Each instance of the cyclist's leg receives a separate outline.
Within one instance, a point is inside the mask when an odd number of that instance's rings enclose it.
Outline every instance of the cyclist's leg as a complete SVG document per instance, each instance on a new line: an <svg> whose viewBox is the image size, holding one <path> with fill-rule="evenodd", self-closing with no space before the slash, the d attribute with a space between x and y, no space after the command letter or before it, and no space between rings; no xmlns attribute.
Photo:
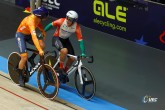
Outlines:
<svg viewBox="0 0 165 110"><path fill-rule="evenodd" d="M35 65L36 65L34 61L34 60L37 55L38 54L34 53L28 58L28 60L30 63L33 68Z"/></svg>
<svg viewBox="0 0 165 110"><path fill-rule="evenodd" d="M20 62L19 62L17 70L19 74L19 82L21 86L24 86L24 82L23 77L24 73L23 72L23 68L24 68L28 58L28 55L26 49L26 43L25 38L24 40L25 35L21 33L16 33L16 39L19 50L19 51L21 58Z"/></svg>
<svg viewBox="0 0 165 110"><path fill-rule="evenodd" d="M31 64L33 68L35 65L34 60L37 55L38 54L34 53L28 58L28 60ZM38 37L39 43L40 45L43 50L45 49L45 43L43 42L43 38L41 36L39 39ZM34 45L34 44L30 35L29 36L25 36L27 37L26 40L29 44Z"/></svg>
<svg viewBox="0 0 165 110"><path fill-rule="evenodd" d="M63 44L64 45L65 44L65 40L64 39L60 39L58 36L54 36L52 40L52 46L56 47L60 52L60 64L59 71L60 75L59 73L59 78L62 83L66 83L66 73L64 71L64 62L68 52L67 48L64 48Z"/></svg>
<svg viewBox="0 0 165 110"><path fill-rule="evenodd" d="M28 60L30 63L33 68L35 65L36 65L34 61L34 60L37 55L36 53L32 53L32 54L28 59ZM34 43L33 43L31 35L27 35L25 39L26 41L27 42L32 45L34 45Z"/></svg>
<svg viewBox="0 0 165 110"><path fill-rule="evenodd" d="M56 47L58 51L59 49L60 53L60 69L63 69L64 67L64 63L68 52L67 48L64 47L65 41L65 40L60 38L56 36L54 36L52 40L52 46Z"/></svg>
<svg viewBox="0 0 165 110"><path fill-rule="evenodd" d="M65 40L64 47L67 48L68 52L68 54L75 55L73 47L69 39L70 38L66 39ZM75 60L74 57L68 57L64 71L65 71L66 74L68 70L70 68L74 61ZM66 81L69 82L69 78L67 77L66 76Z"/></svg>
<svg viewBox="0 0 165 110"><path fill-rule="evenodd" d="M62 48L60 51L60 69L64 69L64 63L68 52L67 48Z"/></svg>
<svg viewBox="0 0 165 110"><path fill-rule="evenodd" d="M69 39L68 39L66 44L65 42L66 45L67 50L68 48L68 54L75 55L73 47ZM68 57L68 59L66 63L65 70L65 72L67 72L69 68L70 68L74 61L75 60L74 57Z"/></svg>

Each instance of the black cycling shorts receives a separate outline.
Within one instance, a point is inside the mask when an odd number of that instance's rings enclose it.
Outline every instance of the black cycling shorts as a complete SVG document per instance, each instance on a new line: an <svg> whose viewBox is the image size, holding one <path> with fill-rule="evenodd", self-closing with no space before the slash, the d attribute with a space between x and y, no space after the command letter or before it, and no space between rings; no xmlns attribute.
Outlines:
<svg viewBox="0 0 165 110"><path fill-rule="evenodd" d="M65 39L59 38L61 37L54 36L52 39L52 46L56 47L59 51L63 48L67 48L68 52L68 54L75 55L73 47L69 39L70 38Z"/></svg>

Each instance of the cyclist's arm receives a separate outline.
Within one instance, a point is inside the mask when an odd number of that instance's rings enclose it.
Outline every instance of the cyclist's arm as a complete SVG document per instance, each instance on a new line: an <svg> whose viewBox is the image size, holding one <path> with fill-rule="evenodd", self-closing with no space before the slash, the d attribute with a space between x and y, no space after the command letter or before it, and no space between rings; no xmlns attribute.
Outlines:
<svg viewBox="0 0 165 110"><path fill-rule="evenodd" d="M85 49L84 42L82 36L81 29L79 25L77 24L76 28L76 32L75 32L77 36L78 42L79 40L79 44L81 51L82 55L85 55Z"/></svg>
<svg viewBox="0 0 165 110"><path fill-rule="evenodd" d="M61 25L65 19L66 18L61 18L59 19L58 19L48 24L44 29L46 31L50 30L52 27L56 27L57 25L57 27Z"/></svg>
<svg viewBox="0 0 165 110"><path fill-rule="evenodd" d="M37 36L36 31L34 26L30 26L30 31L32 38L34 44L38 51L42 51L42 50L39 43Z"/></svg>
<svg viewBox="0 0 165 110"><path fill-rule="evenodd" d="M46 26L44 29L45 32L49 30L53 27L52 23L50 23L47 25Z"/></svg>

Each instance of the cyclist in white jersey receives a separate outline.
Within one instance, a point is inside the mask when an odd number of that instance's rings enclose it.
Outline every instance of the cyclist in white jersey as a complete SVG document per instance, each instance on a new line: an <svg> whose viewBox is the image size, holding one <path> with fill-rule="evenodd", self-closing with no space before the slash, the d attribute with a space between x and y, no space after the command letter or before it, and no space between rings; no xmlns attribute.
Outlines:
<svg viewBox="0 0 165 110"><path fill-rule="evenodd" d="M71 10L66 13L66 18L61 18L54 21L50 23L46 26L44 30L47 31L51 28L53 27L57 27L57 28L53 36L52 43L53 46L57 48L60 52L60 70L62 74L60 74L61 78L60 80L64 80L61 82L66 83L66 79L68 80L66 72L70 67L74 61L74 59L73 57L69 57L66 63L66 66L64 66L64 64L67 54L70 54L75 55L73 47L69 39L72 33L75 33L79 42L80 48L82 53L81 54L82 57L86 57L85 52L84 44L81 31L80 25L77 23L78 15L75 11Z"/></svg>

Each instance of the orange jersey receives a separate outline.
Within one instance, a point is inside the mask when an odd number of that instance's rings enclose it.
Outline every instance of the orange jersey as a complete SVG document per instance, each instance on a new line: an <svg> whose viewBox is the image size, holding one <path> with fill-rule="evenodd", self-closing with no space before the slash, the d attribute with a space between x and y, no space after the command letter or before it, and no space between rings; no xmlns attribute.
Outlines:
<svg viewBox="0 0 165 110"><path fill-rule="evenodd" d="M41 20L34 15L32 14L28 16L23 19L19 26L17 30L17 32L22 33L26 35L30 35L31 33L32 39L37 49L40 50L41 49L37 38L36 32L36 28L39 28L43 33L44 31L43 27L40 22Z"/></svg>
<svg viewBox="0 0 165 110"><path fill-rule="evenodd" d="M72 33L76 33L77 38L78 40L82 40L82 36L81 29L78 23L76 22L71 26L67 26L66 19L67 18L60 18L60 19L53 21L52 24L53 26L57 27L56 32L55 30L54 36L58 36L64 39L69 38Z"/></svg>

